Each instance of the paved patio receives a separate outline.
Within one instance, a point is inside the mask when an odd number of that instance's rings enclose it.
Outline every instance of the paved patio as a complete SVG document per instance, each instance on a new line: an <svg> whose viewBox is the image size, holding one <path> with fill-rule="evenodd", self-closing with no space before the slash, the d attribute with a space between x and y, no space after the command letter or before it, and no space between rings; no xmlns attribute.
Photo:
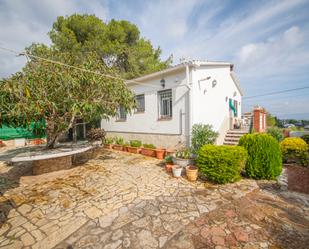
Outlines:
<svg viewBox="0 0 309 249"><path fill-rule="evenodd" d="M262 232L263 236L258 237L263 222L253 222L237 210L244 210L244 203L252 203L260 201L260 195L269 195L269 203L285 205L291 214L284 219L295 218L292 228L302 226L303 230L296 229L295 233L298 237L301 245L308 241L308 199L306 195L299 201L288 204L273 190L261 190L254 180L243 180L235 184L219 185L204 184L203 182L190 183L185 179L175 179L165 172L158 160L128 153L105 151L101 151L96 158L72 169L36 176L27 175L31 169L31 165L25 164L14 166L0 165L0 190L3 195L0 200L1 213L0 248L143 248L218 248L231 245L228 238L233 237L235 246L244 247L248 244L260 248L266 248L275 245L276 240L270 240L266 231ZM247 207L259 214L258 204L264 206L263 202ZM231 221L238 225L230 226ZM301 214L303 219L296 219Z"/></svg>

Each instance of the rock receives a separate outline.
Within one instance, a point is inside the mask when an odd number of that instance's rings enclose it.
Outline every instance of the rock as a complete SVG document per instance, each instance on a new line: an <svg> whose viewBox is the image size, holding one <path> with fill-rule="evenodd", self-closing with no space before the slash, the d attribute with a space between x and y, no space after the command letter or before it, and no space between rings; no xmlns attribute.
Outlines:
<svg viewBox="0 0 309 249"><path fill-rule="evenodd" d="M124 238L122 244L123 247L125 248L129 248L131 244L131 242L129 238Z"/></svg>
<svg viewBox="0 0 309 249"><path fill-rule="evenodd" d="M225 241L224 237L220 236L214 236L212 237L212 241L215 245L219 245L224 246L225 245Z"/></svg>
<svg viewBox="0 0 309 249"><path fill-rule="evenodd" d="M112 237L112 241L113 239L115 241L120 239L123 235L123 231L121 230L117 230L113 233Z"/></svg>
<svg viewBox="0 0 309 249"><path fill-rule="evenodd" d="M33 237L28 233L25 234L21 236L21 240L24 246L30 246L35 243L35 241Z"/></svg>
<svg viewBox="0 0 309 249"><path fill-rule="evenodd" d="M96 207L94 206L93 206L89 208L84 211L87 216L91 219L94 219L100 217L102 215L102 211Z"/></svg>
<svg viewBox="0 0 309 249"><path fill-rule="evenodd" d="M122 242L123 241L119 240L117 241L116 241L112 243L110 243L104 246L104 249L115 249L119 247L122 243Z"/></svg>
<svg viewBox="0 0 309 249"><path fill-rule="evenodd" d="M118 212L114 211L114 212L108 214L108 215L100 217L99 219L99 223L102 228L104 228L110 226L115 219L116 218L118 217Z"/></svg>
<svg viewBox="0 0 309 249"><path fill-rule="evenodd" d="M243 242L247 242L248 240L248 234L242 229L238 228L238 229L235 230L237 231L234 231L235 238L239 241Z"/></svg>
<svg viewBox="0 0 309 249"><path fill-rule="evenodd" d="M162 248L166 242L168 238L167 236L161 236L163 237L159 237L159 247Z"/></svg>
<svg viewBox="0 0 309 249"><path fill-rule="evenodd" d="M158 246L158 242L157 241L152 235L150 231L146 230L142 230L142 231L138 233L137 238L138 236L139 243L142 248L148 248L146 247L155 248Z"/></svg>

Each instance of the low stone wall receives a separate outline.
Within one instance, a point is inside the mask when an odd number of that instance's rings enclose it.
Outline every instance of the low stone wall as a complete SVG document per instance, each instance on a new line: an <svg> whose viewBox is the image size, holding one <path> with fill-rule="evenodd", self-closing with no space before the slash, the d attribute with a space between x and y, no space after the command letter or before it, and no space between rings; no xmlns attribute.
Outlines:
<svg viewBox="0 0 309 249"><path fill-rule="evenodd" d="M72 156L70 155L68 156L66 156L55 158L40 160L33 161L33 167L32 172L33 170L33 175L37 175L51 172L60 170L67 169L71 168L72 164Z"/></svg>
<svg viewBox="0 0 309 249"><path fill-rule="evenodd" d="M108 132L107 130L107 136L111 137L116 136L123 137L125 141L136 140L141 140L143 144L145 143L149 144L149 143L153 144L158 147L170 148L173 149L185 146L187 141L186 136L182 135L157 134L149 133L134 133L114 132Z"/></svg>

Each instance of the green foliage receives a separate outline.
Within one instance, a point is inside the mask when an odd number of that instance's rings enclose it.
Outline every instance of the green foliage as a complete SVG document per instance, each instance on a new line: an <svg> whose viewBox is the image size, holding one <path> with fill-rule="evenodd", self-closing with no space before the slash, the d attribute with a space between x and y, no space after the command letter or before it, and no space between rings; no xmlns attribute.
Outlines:
<svg viewBox="0 0 309 249"><path fill-rule="evenodd" d="M282 129L281 129L277 127L269 127L267 130L267 134L271 135L273 137L279 142L283 140L283 138L284 138Z"/></svg>
<svg viewBox="0 0 309 249"><path fill-rule="evenodd" d="M105 140L105 136L106 134L104 130L100 128L94 128L90 129L87 133L86 136L88 140L88 141L92 142L97 141L103 141Z"/></svg>
<svg viewBox="0 0 309 249"><path fill-rule="evenodd" d="M151 149L155 149L156 148L155 145L151 144L143 144L143 147L146 148Z"/></svg>
<svg viewBox="0 0 309 249"><path fill-rule="evenodd" d="M308 165L309 161L309 157L308 150L309 146L308 145L303 139L295 137L289 137L285 139L280 143L280 147L282 154L284 162L289 162L287 161L294 160L299 161L301 165L306 166Z"/></svg>
<svg viewBox="0 0 309 249"><path fill-rule="evenodd" d="M178 150L175 155L177 159L178 158L185 159L189 159L193 156L191 156L192 154L191 150L187 148L183 148L179 150Z"/></svg>
<svg viewBox="0 0 309 249"><path fill-rule="evenodd" d="M137 26L127 21L123 20L117 21L115 20L105 23L94 15L80 14L74 14L66 17L59 16L54 24L52 30L48 33L51 39L54 47L61 51L80 52L86 53L95 51L103 58L106 65L115 69L124 77L129 79L167 68L171 63L172 58L171 56L165 61L160 60L161 48L154 49L150 41L140 37L140 32Z"/></svg>
<svg viewBox="0 0 309 249"><path fill-rule="evenodd" d="M197 153L200 148L204 145L209 144L214 144L215 141L219 134L213 130L213 129L211 125L195 124L194 124L192 128L192 135L191 139L192 149L194 153Z"/></svg>
<svg viewBox="0 0 309 249"><path fill-rule="evenodd" d="M173 163L173 157L171 155L167 155L166 157L165 155L165 162L171 164Z"/></svg>
<svg viewBox="0 0 309 249"><path fill-rule="evenodd" d="M225 146L207 145L203 145L198 153L197 164L201 173L205 175L209 180L219 183L224 183L233 182L237 181L241 179L241 172L245 164L247 156L247 152L243 147L237 146Z"/></svg>
<svg viewBox="0 0 309 249"><path fill-rule="evenodd" d="M309 134L305 134L307 135L303 135L301 138L309 145Z"/></svg>
<svg viewBox="0 0 309 249"><path fill-rule="evenodd" d="M113 143L115 139L116 138L111 137L105 137L104 144L113 144Z"/></svg>
<svg viewBox="0 0 309 249"><path fill-rule="evenodd" d="M272 127L277 126L277 119L274 115L273 117L270 113L267 113L266 118L266 123L268 127Z"/></svg>
<svg viewBox="0 0 309 249"><path fill-rule="evenodd" d="M131 140L130 142L130 146L133 147L134 147L138 148L142 146L142 142L139 140Z"/></svg>
<svg viewBox="0 0 309 249"><path fill-rule="evenodd" d="M86 122L100 118L108 118L116 115L120 105L129 110L134 107L134 95L127 87L123 81L103 77L97 74L87 72L53 63L43 60L32 58L23 69L9 78L0 80L0 104L1 108L0 117L0 124L7 123L13 126L26 126L33 122L46 121L47 147L52 148L59 135L72 127L76 119L82 119ZM112 70L106 67L99 56L95 53L90 52L85 54L79 53L67 53L56 50L43 45L34 45L27 49L28 53L67 64L84 68L88 70L111 74L116 74Z"/></svg>
<svg viewBox="0 0 309 249"><path fill-rule="evenodd" d="M257 133L255 134L246 134L240 138L239 145L244 147L248 153L248 159L245 168L246 174L250 177L257 179L274 179L281 174L282 168L282 162L280 149L278 141L270 135L266 134Z"/></svg>
<svg viewBox="0 0 309 249"><path fill-rule="evenodd" d="M121 137L115 137L115 144L120 145L124 145L124 139Z"/></svg>

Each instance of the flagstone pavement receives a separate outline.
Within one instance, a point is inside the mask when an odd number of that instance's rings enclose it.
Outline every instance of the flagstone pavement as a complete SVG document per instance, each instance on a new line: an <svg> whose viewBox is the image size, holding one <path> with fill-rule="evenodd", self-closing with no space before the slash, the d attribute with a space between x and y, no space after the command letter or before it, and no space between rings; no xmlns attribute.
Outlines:
<svg viewBox="0 0 309 249"><path fill-rule="evenodd" d="M300 242L294 246L308 245L308 209L309 198L305 195L290 202L280 197L274 188L262 190L254 180L243 180L235 184L217 185L207 184L201 181L191 183L184 178L176 179L164 171L159 160L138 155L104 150L100 152L96 158L69 170L51 173L38 176L30 176L31 165L23 164L12 166L0 164L0 190L2 194L0 198L0 221L2 225L0 229L0 248L144 248L227 248L233 246L237 248L267 248L278 244L277 240L283 237L286 241L294 236ZM279 238L272 236L269 226L279 227L287 225L286 231L282 227ZM277 223L272 223L273 219L269 218L276 211ZM284 220L283 224L277 221ZM263 228L268 229L266 233ZM269 207L265 208L266 203Z"/></svg>

